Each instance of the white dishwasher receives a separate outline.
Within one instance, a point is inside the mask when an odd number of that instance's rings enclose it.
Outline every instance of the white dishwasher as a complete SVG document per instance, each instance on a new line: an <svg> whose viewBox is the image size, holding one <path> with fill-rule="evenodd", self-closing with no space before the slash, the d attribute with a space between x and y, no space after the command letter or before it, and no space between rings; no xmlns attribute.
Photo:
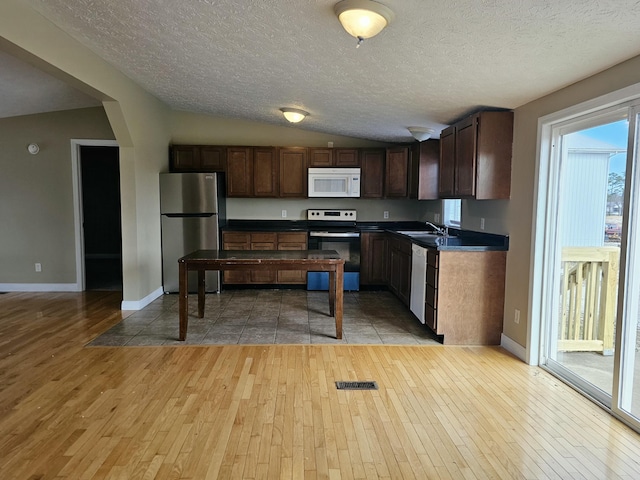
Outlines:
<svg viewBox="0 0 640 480"><path fill-rule="evenodd" d="M410 294L410 309L415 316L419 319L421 323L425 324L425 304L426 282L427 258L427 249L414 244L412 246L412 262Z"/></svg>

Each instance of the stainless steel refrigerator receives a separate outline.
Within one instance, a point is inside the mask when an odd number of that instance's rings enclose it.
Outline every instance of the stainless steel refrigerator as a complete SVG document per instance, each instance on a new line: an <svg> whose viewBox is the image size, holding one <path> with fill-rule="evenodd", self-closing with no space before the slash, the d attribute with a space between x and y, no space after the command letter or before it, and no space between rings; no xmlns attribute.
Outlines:
<svg viewBox="0 0 640 480"><path fill-rule="evenodd" d="M220 249L220 226L225 224L226 218L224 180L223 174L217 173L160 173L160 200L162 243L163 288L166 293L179 292L178 266L177 259L196 250L205 249ZM220 273L209 270L206 274L206 291L220 291ZM197 292L197 274L192 271L189 275L189 292Z"/></svg>

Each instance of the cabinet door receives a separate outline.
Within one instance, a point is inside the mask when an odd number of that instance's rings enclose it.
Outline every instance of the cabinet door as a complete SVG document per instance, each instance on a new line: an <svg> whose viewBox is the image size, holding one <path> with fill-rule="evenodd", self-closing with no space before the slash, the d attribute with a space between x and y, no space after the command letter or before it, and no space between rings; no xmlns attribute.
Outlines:
<svg viewBox="0 0 640 480"><path fill-rule="evenodd" d="M174 145L171 149L171 155L170 170L173 172L182 172L197 171L199 163L199 150L197 146L183 145Z"/></svg>
<svg viewBox="0 0 640 480"><path fill-rule="evenodd" d="M329 148L309 148L309 167L329 167L333 165L333 150Z"/></svg>
<svg viewBox="0 0 640 480"><path fill-rule="evenodd" d="M289 147L291 148L283 148L279 149L279 197L307 198L307 152L306 148Z"/></svg>
<svg viewBox="0 0 640 480"><path fill-rule="evenodd" d="M267 232L258 232L254 233L251 233L251 250L276 250L277 246L277 237L275 233ZM250 273L250 277L251 283L268 284L272 284L276 283L276 270L252 270Z"/></svg>
<svg viewBox="0 0 640 480"><path fill-rule="evenodd" d="M388 272L388 245L387 234L375 232L363 232L361 238L361 258L360 283L364 285L385 285L388 281L387 270Z"/></svg>
<svg viewBox="0 0 640 480"><path fill-rule="evenodd" d="M278 162L276 156L276 149L272 147L255 147L253 150L253 195L256 197L278 197Z"/></svg>
<svg viewBox="0 0 640 480"><path fill-rule="evenodd" d="M357 149L342 149L336 149L334 153L336 167L359 167L360 165L358 151Z"/></svg>
<svg viewBox="0 0 640 480"><path fill-rule="evenodd" d="M476 150L477 128L477 116L472 116L456 124L455 159L456 168L455 171L455 192L457 196L475 196L476 172Z"/></svg>
<svg viewBox="0 0 640 480"><path fill-rule="evenodd" d="M382 149L374 149L370 150L361 150L361 198L382 198L383 194L384 180L384 173L385 151Z"/></svg>
<svg viewBox="0 0 640 480"><path fill-rule="evenodd" d="M307 234L302 232L293 232L289 233L278 233L278 250L307 250ZM277 279L278 283L295 284L306 284L306 271L286 270L279 270L277 274Z"/></svg>
<svg viewBox="0 0 640 480"><path fill-rule="evenodd" d="M249 147L232 147L227 149L227 172L226 176L227 192L227 197L251 197L253 194L252 188L253 182L253 170L252 149Z"/></svg>
<svg viewBox="0 0 640 480"><path fill-rule="evenodd" d="M440 147L439 178L438 184L439 196L443 198L450 198L455 196L455 148L456 144L455 139L455 126L451 126L441 132L440 141Z"/></svg>
<svg viewBox="0 0 640 480"><path fill-rule="evenodd" d="M409 159L409 147L395 147L387 149L386 160L385 191L385 197L408 197Z"/></svg>
<svg viewBox="0 0 640 480"><path fill-rule="evenodd" d="M222 240L223 250L251 250L250 233L240 232L222 232ZM223 271L223 277L224 283L231 284L245 284L250 283L250 277L249 272L238 270L236 271Z"/></svg>
<svg viewBox="0 0 640 480"><path fill-rule="evenodd" d="M421 200L429 200L438 199L439 164L440 162L440 140L430 139L425 141L414 144L411 149L410 156L410 164L409 197Z"/></svg>
<svg viewBox="0 0 640 480"><path fill-rule="evenodd" d="M200 160L200 171L209 172L221 172L225 170L226 151L225 147L215 146L199 146Z"/></svg>

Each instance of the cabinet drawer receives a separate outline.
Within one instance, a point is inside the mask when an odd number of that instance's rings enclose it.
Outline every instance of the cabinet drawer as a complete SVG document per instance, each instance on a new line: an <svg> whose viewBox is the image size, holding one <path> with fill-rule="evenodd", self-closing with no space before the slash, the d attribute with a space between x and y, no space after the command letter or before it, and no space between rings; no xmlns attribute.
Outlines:
<svg viewBox="0 0 640 480"><path fill-rule="evenodd" d="M251 239L251 235L249 233L231 232L223 232L222 239L223 237L223 243L250 243Z"/></svg>
<svg viewBox="0 0 640 480"><path fill-rule="evenodd" d="M437 313L436 309L431 307L430 305L426 305L425 312L425 323L435 332L437 329Z"/></svg>
<svg viewBox="0 0 640 480"><path fill-rule="evenodd" d="M304 248L301 249L306 249L307 241L307 232L287 232L285 233L278 233L277 240L279 244L284 243L296 243L303 244Z"/></svg>
<svg viewBox="0 0 640 480"><path fill-rule="evenodd" d="M427 265L432 267L436 269L438 268L438 263L439 257L438 252L434 250L428 249L427 252Z"/></svg>
<svg viewBox="0 0 640 480"><path fill-rule="evenodd" d="M276 233L264 232L257 233L251 233L251 243L264 243L269 242L275 244L277 237Z"/></svg>
<svg viewBox="0 0 640 480"><path fill-rule="evenodd" d="M437 309L437 289L430 285L426 285L425 299L427 307L431 306L433 309Z"/></svg>
<svg viewBox="0 0 640 480"><path fill-rule="evenodd" d="M275 250L275 243L273 242L253 242L252 240L251 245L251 250Z"/></svg>
<svg viewBox="0 0 640 480"><path fill-rule="evenodd" d="M437 288L438 284L438 269L432 267L432 266L428 265L427 267L426 276L426 281L427 285L429 285L435 288Z"/></svg>

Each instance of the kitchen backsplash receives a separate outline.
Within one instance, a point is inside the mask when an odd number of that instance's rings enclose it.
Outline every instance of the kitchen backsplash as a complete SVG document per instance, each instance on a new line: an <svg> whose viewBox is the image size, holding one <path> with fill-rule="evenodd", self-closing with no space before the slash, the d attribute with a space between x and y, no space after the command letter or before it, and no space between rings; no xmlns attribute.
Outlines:
<svg viewBox="0 0 640 480"><path fill-rule="evenodd" d="M227 203L227 217L231 219L248 220L254 219L261 220L302 220L306 219L307 209L356 209L359 221L379 221L383 220L392 221L433 221L433 213L440 211L440 201L395 200L341 199L327 199L323 198L307 199L276 199L228 198ZM385 218L385 212L388 212L388 218Z"/></svg>

